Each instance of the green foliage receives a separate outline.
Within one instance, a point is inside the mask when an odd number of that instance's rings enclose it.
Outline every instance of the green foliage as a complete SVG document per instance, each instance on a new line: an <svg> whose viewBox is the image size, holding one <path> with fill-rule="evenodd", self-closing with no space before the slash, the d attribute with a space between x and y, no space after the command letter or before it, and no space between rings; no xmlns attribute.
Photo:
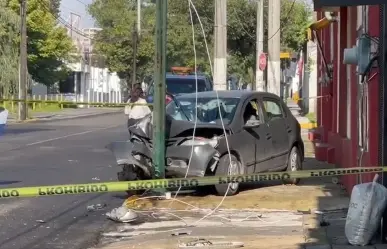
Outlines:
<svg viewBox="0 0 387 249"><path fill-rule="evenodd" d="M106 57L109 70L118 72L121 77L129 78L132 72L133 51L132 47L133 43L132 34L136 17L136 0L95 0L88 10L95 19L97 24L102 30L97 36L95 40L96 51ZM255 67L256 25L256 2L245 0L228 0L228 12L227 16L228 28L228 71L250 80L254 78L251 73ZM168 31L167 54L167 66L194 66L194 58L191 23L188 4L188 0L168 0ZM304 41L304 32L310 12L303 1L296 1L291 13L287 15L293 0L281 0L281 21L282 27L281 34L282 48L291 51L297 51ZM145 74L153 73L154 58L155 13L155 6L151 5L142 9L142 31L137 61L138 77L142 78ZM213 57L214 7L214 1L202 0L195 0L194 3L200 17L208 44L211 58ZM198 19L193 9L193 22L195 33L195 44L197 55L197 64L206 71L210 71L204 36Z"/></svg>
<svg viewBox="0 0 387 249"><path fill-rule="evenodd" d="M56 16L59 12L59 8L60 0L28 0L27 7L27 31L28 71L33 80L49 86L60 80L64 79L68 74L68 69L66 63L71 62L76 58L73 56L74 48L73 43L67 35L67 29L57 26ZM1 21L0 27L8 25L8 30L12 30L5 39L11 41L7 44L4 39L0 41L0 46L8 46L12 48L14 58L18 58L20 37L19 32L20 6L19 0L1 0L2 7L0 11L8 13L7 21ZM18 62L14 59L13 63L9 64L10 69L17 77L18 73ZM3 18L3 14L0 14L1 18Z"/></svg>
<svg viewBox="0 0 387 249"><path fill-rule="evenodd" d="M1 70L0 75L0 92L6 95L11 94L15 91L17 85L18 79L18 64L19 60L18 55L19 54L18 47L15 45L18 39L19 31L19 20L18 15L8 8L7 7L7 0L0 0L0 66Z"/></svg>
<svg viewBox="0 0 387 249"><path fill-rule="evenodd" d="M302 47L306 40L305 31L306 28L309 23L309 18L312 12L311 8L303 1L295 1L293 6L293 0L281 0L281 15L280 24L282 28L281 31L281 47L283 51L298 51Z"/></svg>

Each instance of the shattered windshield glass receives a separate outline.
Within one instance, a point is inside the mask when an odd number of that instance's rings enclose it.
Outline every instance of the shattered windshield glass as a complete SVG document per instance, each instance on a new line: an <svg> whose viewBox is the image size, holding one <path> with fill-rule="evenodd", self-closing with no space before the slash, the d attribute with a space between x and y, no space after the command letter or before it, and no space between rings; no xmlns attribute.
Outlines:
<svg viewBox="0 0 387 249"><path fill-rule="evenodd" d="M205 123L209 123L220 124L222 117L224 124L229 124L232 120L235 114L236 108L239 102L239 98L219 98L219 101L215 98L208 98L198 97L197 104L197 118L198 122ZM196 102L195 98L181 96L177 99L178 103L173 101L168 104L166 111L167 115L169 115L175 120L191 121L195 121L195 110Z"/></svg>

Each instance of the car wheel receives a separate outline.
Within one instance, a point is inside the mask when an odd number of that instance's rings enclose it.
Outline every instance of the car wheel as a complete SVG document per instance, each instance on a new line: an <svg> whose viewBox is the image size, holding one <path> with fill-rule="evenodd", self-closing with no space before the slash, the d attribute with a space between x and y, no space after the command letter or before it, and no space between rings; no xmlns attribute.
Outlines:
<svg viewBox="0 0 387 249"><path fill-rule="evenodd" d="M121 165L122 167L122 171L117 173L118 182L119 181L133 181L140 180L138 173L135 171L133 166L131 165ZM144 193L146 191L142 190L129 190L125 192L130 196L135 195L140 195Z"/></svg>
<svg viewBox="0 0 387 249"><path fill-rule="evenodd" d="M221 157L218 163L215 174L217 176L222 176L235 175L244 174L244 169L241 162L238 160L236 156L227 154ZM237 194L239 189L239 183L233 183L229 184L221 184L215 185L215 187L217 194L223 196L227 194L227 196L231 196ZM230 156L231 158L231 164L230 161Z"/></svg>
<svg viewBox="0 0 387 249"><path fill-rule="evenodd" d="M295 145L290 152L287 164L287 171L294 172L302 170L302 164L301 155L298 148ZM293 184L295 185L299 183L300 179L301 178L290 178L282 181L286 184Z"/></svg>

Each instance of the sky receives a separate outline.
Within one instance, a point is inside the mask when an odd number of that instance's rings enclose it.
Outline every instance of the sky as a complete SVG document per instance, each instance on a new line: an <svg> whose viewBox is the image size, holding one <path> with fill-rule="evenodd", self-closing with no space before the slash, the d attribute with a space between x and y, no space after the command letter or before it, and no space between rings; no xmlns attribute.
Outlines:
<svg viewBox="0 0 387 249"><path fill-rule="evenodd" d="M61 17L69 23L70 23L70 14L71 12L80 16L80 20L79 29L92 27L94 26L94 22L92 18L87 12L87 4L91 4L92 0L62 0L60 9L61 11Z"/></svg>

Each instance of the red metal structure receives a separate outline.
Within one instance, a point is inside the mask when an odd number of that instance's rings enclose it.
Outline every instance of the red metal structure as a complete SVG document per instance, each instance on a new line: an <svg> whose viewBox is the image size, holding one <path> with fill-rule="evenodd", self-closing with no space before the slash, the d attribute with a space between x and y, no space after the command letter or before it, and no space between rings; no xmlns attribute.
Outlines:
<svg viewBox="0 0 387 249"><path fill-rule="evenodd" d="M372 37L378 38L380 34L380 8L376 5L371 6L354 6L317 9L317 16L322 24L325 20L326 25L316 25L314 39L320 44L320 50L318 54L318 94L317 113L318 128L309 133L309 138L315 142L316 159L334 164L338 167L374 166L378 164L379 128L379 74L377 69L373 69L370 76L367 80L366 84L362 85L356 71L356 65L347 65L343 63L343 53L345 48L350 48L355 45L361 33L366 33ZM341 180L349 193L360 180L358 176L346 176ZM363 175L361 181L363 182L372 181L372 175ZM365 131L365 142L361 145L359 131ZM359 119L359 107L362 102L365 111L360 115L363 119ZM329 16L335 16L334 20L327 21L327 10ZM315 2L324 2L323 0Z"/></svg>

